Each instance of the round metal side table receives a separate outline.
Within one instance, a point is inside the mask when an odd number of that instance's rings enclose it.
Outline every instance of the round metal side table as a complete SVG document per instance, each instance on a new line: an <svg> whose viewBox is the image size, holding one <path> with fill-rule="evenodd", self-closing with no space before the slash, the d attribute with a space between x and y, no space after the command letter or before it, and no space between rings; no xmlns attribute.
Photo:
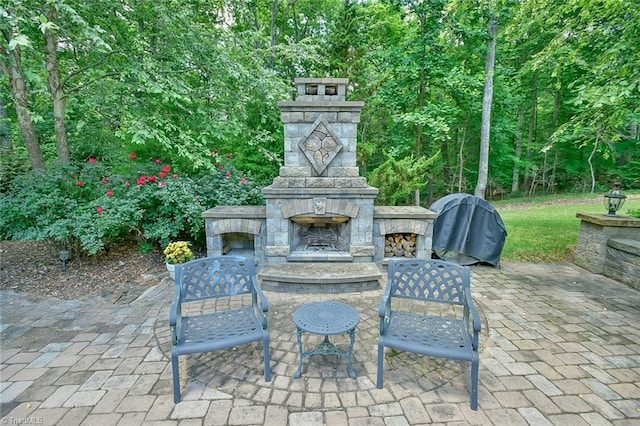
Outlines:
<svg viewBox="0 0 640 426"><path fill-rule="evenodd" d="M294 312L293 316L297 329L297 339L300 353L300 357L298 369L294 375L294 379L301 377L303 359L312 355L335 355L345 357L348 361L348 371L351 378L356 377L353 367L353 350L355 342L355 329L360 320L359 313L352 307L344 303L332 301L310 303L299 308ZM324 340L314 349L307 352L303 351L302 337L305 332L324 336ZM348 333L350 337L350 346L347 352L341 351L329 340L329 336Z"/></svg>

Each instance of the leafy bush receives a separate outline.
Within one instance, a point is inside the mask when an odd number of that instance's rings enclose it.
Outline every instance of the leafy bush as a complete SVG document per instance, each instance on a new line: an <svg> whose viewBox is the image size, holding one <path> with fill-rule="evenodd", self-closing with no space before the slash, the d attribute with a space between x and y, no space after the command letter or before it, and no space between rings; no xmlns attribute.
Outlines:
<svg viewBox="0 0 640 426"><path fill-rule="evenodd" d="M25 150L16 148L14 153L8 152L0 148L0 193L6 192L9 188L10 182L18 176L28 172L30 170L28 156Z"/></svg>
<svg viewBox="0 0 640 426"><path fill-rule="evenodd" d="M436 172L436 160L440 157L440 153L436 153L435 155L429 158L423 157L416 161L412 156L406 157L399 160L395 159L392 155L387 154L387 159L384 163L369 174L369 183L373 186L379 188L379 192L376 202L380 205L389 205L393 206L407 204L411 204L415 190L420 190L424 189L429 181Z"/></svg>
<svg viewBox="0 0 640 426"><path fill-rule="evenodd" d="M47 241L58 247L78 248L78 243L83 241L87 251L95 252L96 240L88 236L94 235L100 239L110 233L110 227L97 219L95 203L100 197L103 190L105 176L108 172L102 165L90 163L86 166L82 165L60 166L54 168L47 173L39 172L31 172L14 179L7 192L3 194L0 200L0 207L4 213L0 221L0 237L23 240Z"/></svg>
<svg viewBox="0 0 640 426"><path fill-rule="evenodd" d="M47 241L55 248L67 247L78 252L95 254L111 242L134 236L144 248L151 242L164 246L177 237L187 236L195 241L204 242L204 221L201 216L203 211L217 205L236 205L262 203L261 190L242 176L234 168L222 166L196 177L180 176L160 160L140 163L132 153L129 171L120 166L117 173L101 162L93 158L84 163L57 167L46 173L31 172L14 179L7 191L0 196L0 207L3 212L0 222L0 238L9 239Z"/></svg>

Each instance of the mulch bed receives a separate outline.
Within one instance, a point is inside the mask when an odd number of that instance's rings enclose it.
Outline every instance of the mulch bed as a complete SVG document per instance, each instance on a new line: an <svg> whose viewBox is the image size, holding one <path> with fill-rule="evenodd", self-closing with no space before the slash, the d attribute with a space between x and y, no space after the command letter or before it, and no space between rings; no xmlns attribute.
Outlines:
<svg viewBox="0 0 640 426"><path fill-rule="evenodd" d="M136 242L129 242L113 245L108 253L102 252L92 257L74 257L68 262L66 271L62 270L62 264L59 257L43 242L0 241L0 289L41 296L85 300L97 295L104 297L110 295L120 298L134 288L139 291L156 284L166 271L163 256L158 248L151 253L141 253Z"/></svg>

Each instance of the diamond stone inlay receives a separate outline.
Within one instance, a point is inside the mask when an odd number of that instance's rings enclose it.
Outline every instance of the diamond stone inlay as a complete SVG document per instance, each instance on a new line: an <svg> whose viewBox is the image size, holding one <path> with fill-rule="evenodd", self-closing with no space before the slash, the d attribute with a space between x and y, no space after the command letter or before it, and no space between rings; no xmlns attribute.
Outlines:
<svg viewBox="0 0 640 426"><path fill-rule="evenodd" d="M319 117L299 143L300 148L313 166L317 173L321 174L336 156L343 146L338 137L335 136L328 124L322 117Z"/></svg>

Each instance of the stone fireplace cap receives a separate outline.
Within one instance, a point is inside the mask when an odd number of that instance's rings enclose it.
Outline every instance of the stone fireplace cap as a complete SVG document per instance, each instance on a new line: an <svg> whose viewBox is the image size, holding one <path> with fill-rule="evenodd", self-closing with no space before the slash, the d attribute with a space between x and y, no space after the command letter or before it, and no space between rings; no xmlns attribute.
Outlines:
<svg viewBox="0 0 640 426"><path fill-rule="evenodd" d="M295 78L294 82L297 92L297 101L346 101L347 84L349 80L345 78Z"/></svg>

